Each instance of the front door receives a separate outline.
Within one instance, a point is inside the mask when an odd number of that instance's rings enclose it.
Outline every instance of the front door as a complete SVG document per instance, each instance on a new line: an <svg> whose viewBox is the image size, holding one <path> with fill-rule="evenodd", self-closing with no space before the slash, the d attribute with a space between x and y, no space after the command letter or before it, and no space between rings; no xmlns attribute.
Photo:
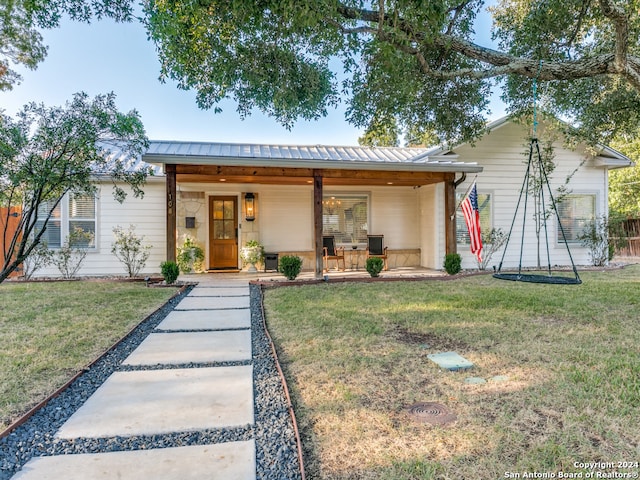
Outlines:
<svg viewBox="0 0 640 480"><path fill-rule="evenodd" d="M238 269L238 228L237 205L237 197L233 196L216 196L209 199L209 228L210 254L209 269L215 270L224 269Z"/></svg>

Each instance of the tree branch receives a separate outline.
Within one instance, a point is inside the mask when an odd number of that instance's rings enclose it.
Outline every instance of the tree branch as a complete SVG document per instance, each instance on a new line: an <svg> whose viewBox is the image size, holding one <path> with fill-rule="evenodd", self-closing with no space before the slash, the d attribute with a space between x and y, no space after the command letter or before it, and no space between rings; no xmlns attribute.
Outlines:
<svg viewBox="0 0 640 480"><path fill-rule="evenodd" d="M445 71L432 69L423 58L418 55L419 50L402 44L388 35L379 38L392 44L395 48L415 56L424 74L434 78L446 79L463 78L485 79L510 74L516 74L530 78L537 78L544 81L559 80L569 80L611 74L623 74L635 87L640 89L640 71L629 68L628 62L632 61L636 62L640 59L627 56L628 38L628 20L621 9L612 5L610 0L599 0L602 8L607 10L606 15L614 21L618 40L615 53L597 55L576 60L556 61L545 61L540 70L539 59L519 57L476 44L446 33L429 32L428 36L424 33L415 32L411 25L401 18L392 25L386 19L386 26L390 28L396 27L420 45L433 48L443 52L454 52L487 65L487 68L469 68ZM378 24L380 17L378 12L339 4L337 11L346 20L355 20Z"/></svg>

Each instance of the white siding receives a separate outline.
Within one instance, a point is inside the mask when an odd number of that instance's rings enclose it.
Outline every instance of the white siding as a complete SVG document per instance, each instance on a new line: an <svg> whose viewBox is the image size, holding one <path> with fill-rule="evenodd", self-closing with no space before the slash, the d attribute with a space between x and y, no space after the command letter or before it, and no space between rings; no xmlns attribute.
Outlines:
<svg viewBox="0 0 640 480"><path fill-rule="evenodd" d="M445 231L443 223L444 215L444 189L442 184L435 184L421 187L419 197L419 201L421 265L428 268L441 269L446 246L445 239Z"/></svg>
<svg viewBox="0 0 640 480"><path fill-rule="evenodd" d="M260 216L260 240L266 251L312 251L314 247L313 236L313 190L309 187L283 186L257 186L256 190L259 194L259 203L258 209Z"/></svg>
<svg viewBox="0 0 640 480"><path fill-rule="evenodd" d="M97 223L96 248L89 251L78 274L82 276L100 276L107 275L126 276L126 267L111 254L112 243L114 239L113 228L118 225L128 230L130 224L135 225L137 235L144 237L144 244L152 245L151 254L141 274L151 274L160 272L160 263L166 259L166 237L165 232L166 216L164 204L165 186L164 179L155 179L148 182L144 189L145 194L143 199L136 199L130 191L124 203L120 204L113 197L110 184L100 185L97 197ZM59 272L55 266L50 266L37 271L36 276L60 276Z"/></svg>
<svg viewBox="0 0 640 480"><path fill-rule="evenodd" d="M369 214L369 234L384 234L385 245L392 249L413 249L420 248L420 237L418 199L418 191L410 187L388 187L371 188L371 206Z"/></svg>
<svg viewBox="0 0 640 480"><path fill-rule="evenodd" d="M528 158L528 133L526 129L513 123L507 123L483 138L475 147L463 146L455 150L462 160L468 162L477 161L484 169L477 177L477 193L490 193L493 197L493 228L500 228L507 234L512 222L526 170L526 162ZM590 167L590 161L580 165L586 157L583 151L575 151L565 148L560 141L555 143L555 156L556 170L549 176L553 195L557 195L557 189L574 170L578 169L567 186L572 193L583 193L596 194L597 215L606 212L606 169ZM533 200L529 198L522 266L535 266L537 262L537 243L532 212ZM519 263L521 234L523 221L524 195L504 260L503 267L517 267ZM556 221L552 218L548 223L548 234L550 250L551 265L570 265L570 260L565 246L556 242ZM575 263L579 265L590 264L588 250L578 244L570 244L571 254ZM469 251L468 245L459 245L458 249L463 258L463 268L477 268L475 258ZM457 192L465 192L475 176L470 176L458 187ZM492 257L489 267L499 264L502 254L501 250ZM544 130L538 135L541 143L545 140ZM540 264L547 265L546 252Z"/></svg>

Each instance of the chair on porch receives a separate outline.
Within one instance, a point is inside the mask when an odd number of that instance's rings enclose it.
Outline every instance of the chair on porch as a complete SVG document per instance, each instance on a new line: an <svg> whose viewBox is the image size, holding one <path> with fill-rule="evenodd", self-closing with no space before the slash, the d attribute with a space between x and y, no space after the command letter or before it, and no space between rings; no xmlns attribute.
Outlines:
<svg viewBox="0 0 640 480"><path fill-rule="evenodd" d="M367 235L367 243L366 258L375 257L384 259L384 270L387 271L388 269L387 256L387 248L384 244L384 235Z"/></svg>
<svg viewBox="0 0 640 480"><path fill-rule="evenodd" d="M339 265L341 259L342 261L342 270L345 271L345 266L344 247L336 248L335 236L323 236L323 255L324 271L327 272L328 270L328 260L336 260L336 265L339 270Z"/></svg>

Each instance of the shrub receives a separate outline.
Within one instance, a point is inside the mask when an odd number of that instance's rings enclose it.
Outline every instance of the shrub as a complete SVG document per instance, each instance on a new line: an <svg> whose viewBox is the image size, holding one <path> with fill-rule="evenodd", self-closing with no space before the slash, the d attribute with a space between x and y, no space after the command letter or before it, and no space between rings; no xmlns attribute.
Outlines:
<svg viewBox="0 0 640 480"><path fill-rule="evenodd" d="M604 215L591 220L587 223L583 231L578 235L577 239L581 241L582 245L588 248L590 253L593 266L603 266L614 257L616 249L616 245L609 241L610 222L608 217Z"/></svg>
<svg viewBox="0 0 640 480"><path fill-rule="evenodd" d="M173 284L177 280L179 273L179 268L176 262L170 261L166 261L161 263L161 272L164 278L166 284Z"/></svg>
<svg viewBox="0 0 640 480"><path fill-rule="evenodd" d="M41 241L23 262L22 265L22 275L25 280L31 279L35 272L41 268L51 264L53 252L48 249L46 241Z"/></svg>
<svg viewBox="0 0 640 480"><path fill-rule="evenodd" d="M302 259L297 256L282 256L279 260L279 265L278 270L289 280L294 280L299 274L301 270L302 266Z"/></svg>
<svg viewBox="0 0 640 480"><path fill-rule="evenodd" d="M453 275L458 274L461 270L461 265L462 259L459 253L450 253L446 254L444 262L444 268L448 274Z"/></svg>
<svg viewBox="0 0 640 480"><path fill-rule="evenodd" d="M378 277L384 266L384 259L377 257L371 257L366 260L366 269L368 273L369 273L371 277Z"/></svg>
<svg viewBox="0 0 640 480"><path fill-rule="evenodd" d="M482 242L483 246L482 253L482 262L478 261L478 270L485 270L495 252L496 252L503 246L507 239L507 234L501 229L492 228L488 233L482 233Z"/></svg>
<svg viewBox="0 0 640 480"><path fill-rule="evenodd" d="M253 265L262 261L264 257L264 248L258 241L254 240L249 240L241 250L241 257L243 261L247 264Z"/></svg>
<svg viewBox="0 0 640 480"><path fill-rule="evenodd" d="M203 262L205 258L204 251L190 236L186 236L185 240L182 246L178 248L177 261L180 270L184 273L190 273L194 271L201 271Z"/></svg>
<svg viewBox="0 0 640 480"><path fill-rule="evenodd" d="M79 228L75 228L72 232L70 232L62 246L59 249L52 252L51 261L58 269L65 279L70 279L75 277L87 255L89 246L93 243L94 235Z"/></svg>
<svg viewBox="0 0 640 480"><path fill-rule="evenodd" d="M139 237L135 235L135 225L130 225L128 231L124 231L122 227L116 226L113 230L116 240L112 245L111 252L119 261L125 265L129 277L136 277L145 266L150 254L151 245L142 245L144 237Z"/></svg>

